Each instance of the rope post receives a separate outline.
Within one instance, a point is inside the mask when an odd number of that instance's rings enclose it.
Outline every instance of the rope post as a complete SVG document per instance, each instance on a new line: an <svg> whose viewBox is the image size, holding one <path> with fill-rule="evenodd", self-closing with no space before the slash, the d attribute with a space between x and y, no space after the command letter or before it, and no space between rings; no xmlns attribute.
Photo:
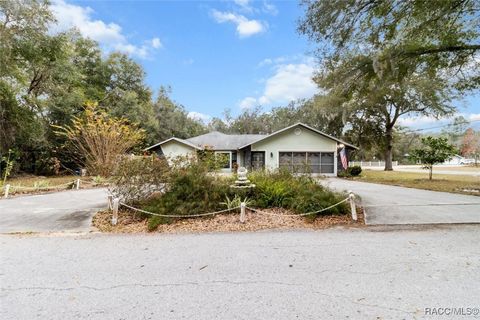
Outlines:
<svg viewBox="0 0 480 320"><path fill-rule="evenodd" d="M352 219L355 221L357 221L357 215L355 201L355 196L353 192L351 191L349 191L349 196L348 196L351 208Z"/></svg>
<svg viewBox="0 0 480 320"><path fill-rule="evenodd" d="M243 223L245 222L245 209L246 205L245 202L241 202L240 209L240 222Z"/></svg>
<svg viewBox="0 0 480 320"><path fill-rule="evenodd" d="M113 224L111 225L116 225L118 221L118 217L119 201L120 200L119 198L115 198L113 201L112 211L113 211L112 219L111 223Z"/></svg>
<svg viewBox="0 0 480 320"><path fill-rule="evenodd" d="M10 186L10 184L6 184L5 187L4 193L4 197L5 199L8 198Z"/></svg>
<svg viewBox="0 0 480 320"><path fill-rule="evenodd" d="M78 190L80 189L80 179L76 179L75 185L75 189Z"/></svg>
<svg viewBox="0 0 480 320"><path fill-rule="evenodd" d="M108 205L108 209L111 210L113 209L113 195L108 195L107 198Z"/></svg>

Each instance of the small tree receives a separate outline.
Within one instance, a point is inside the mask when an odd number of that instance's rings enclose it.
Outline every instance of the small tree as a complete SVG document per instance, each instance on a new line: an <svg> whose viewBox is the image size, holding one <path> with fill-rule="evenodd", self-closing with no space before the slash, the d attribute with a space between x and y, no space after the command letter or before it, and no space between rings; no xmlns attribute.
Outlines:
<svg viewBox="0 0 480 320"><path fill-rule="evenodd" d="M144 138L144 131L137 128L136 126L129 124L127 120L122 118L114 118L99 110L96 104L89 103L86 107L83 117L74 117L72 125L63 127L57 126L57 134L65 136L68 139L67 146L74 154L79 165L85 166L90 174L108 177L113 171L120 156L125 154L136 145Z"/></svg>
<svg viewBox="0 0 480 320"><path fill-rule="evenodd" d="M417 149L412 150L410 157L416 161L418 161L423 164L425 169L429 169L429 180L432 180L433 169L433 165L444 162L454 155L456 151L453 145L449 144L447 138L435 138L430 136L428 137L422 138L422 142L423 148Z"/></svg>
<svg viewBox="0 0 480 320"><path fill-rule="evenodd" d="M480 152L480 141L479 137L475 134L475 132L472 128L468 128L465 132L465 134L462 140L461 149L461 154L464 156L471 156L475 158L475 165L477 165L477 161L478 155Z"/></svg>

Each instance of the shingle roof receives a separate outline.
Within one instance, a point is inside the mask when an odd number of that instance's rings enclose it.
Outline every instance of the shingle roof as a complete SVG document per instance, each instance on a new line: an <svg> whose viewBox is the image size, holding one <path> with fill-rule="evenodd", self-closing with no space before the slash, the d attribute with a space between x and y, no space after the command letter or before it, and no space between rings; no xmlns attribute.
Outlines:
<svg viewBox="0 0 480 320"><path fill-rule="evenodd" d="M293 125L277 131L269 135L257 134L226 134L216 131L205 134L187 139L171 138L147 148L147 150L157 147L171 140L175 140L179 142L190 146L199 149L209 148L213 150L238 150L265 139L290 129L296 126L302 126L319 134L343 144L348 147L356 149L359 148L332 136L326 134L318 130L301 123L297 123Z"/></svg>
<svg viewBox="0 0 480 320"><path fill-rule="evenodd" d="M145 151L149 150L166 143L173 140L189 146L198 149L202 149L197 146L186 140L174 137L171 138L156 144L146 148L146 149L143 150Z"/></svg>
<svg viewBox="0 0 480 320"><path fill-rule="evenodd" d="M219 132L216 131L187 139L185 140L201 148L209 147L215 150L236 150L242 146L249 144L266 136L267 135L255 134L226 134Z"/></svg>

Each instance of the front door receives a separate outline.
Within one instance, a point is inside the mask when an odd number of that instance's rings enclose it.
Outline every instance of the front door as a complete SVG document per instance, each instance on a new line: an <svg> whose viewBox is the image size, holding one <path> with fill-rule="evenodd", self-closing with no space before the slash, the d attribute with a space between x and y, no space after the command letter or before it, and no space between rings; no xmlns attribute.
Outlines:
<svg viewBox="0 0 480 320"><path fill-rule="evenodd" d="M265 152L251 152L251 161L252 169L255 170L259 170L264 168L265 164Z"/></svg>

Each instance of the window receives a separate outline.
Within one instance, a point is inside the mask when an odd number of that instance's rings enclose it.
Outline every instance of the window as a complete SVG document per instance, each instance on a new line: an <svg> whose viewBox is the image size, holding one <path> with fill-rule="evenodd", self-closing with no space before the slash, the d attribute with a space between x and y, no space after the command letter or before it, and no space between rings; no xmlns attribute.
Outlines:
<svg viewBox="0 0 480 320"><path fill-rule="evenodd" d="M306 153L304 152L294 152L292 153L293 159L293 172L298 173L304 173L306 170Z"/></svg>
<svg viewBox="0 0 480 320"><path fill-rule="evenodd" d="M309 152L308 155L308 159L307 157L309 168L311 173L320 173L320 164L321 166L320 159L320 153L318 152Z"/></svg>
<svg viewBox="0 0 480 320"><path fill-rule="evenodd" d="M334 173L334 153L332 152L330 153L322 153L321 156L321 173Z"/></svg>
<svg viewBox="0 0 480 320"><path fill-rule="evenodd" d="M232 152L231 155L231 166L233 169L236 163L237 165L237 152Z"/></svg>
<svg viewBox="0 0 480 320"><path fill-rule="evenodd" d="M279 168L295 173L334 173L334 153L332 152L323 153L319 152L279 152Z"/></svg>
<svg viewBox="0 0 480 320"><path fill-rule="evenodd" d="M282 171L283 170L293 171L292 162L292 152L279 152L279 167Z"/></svg>
<svg viewBox="0 0 480 320"><path fill-rule="evenodd" d="M229 152L216 152L215 155L217 162L218 160L218 166L219 164L220 168L226 169L230 169L231 167L231 153Z"/></svg>

